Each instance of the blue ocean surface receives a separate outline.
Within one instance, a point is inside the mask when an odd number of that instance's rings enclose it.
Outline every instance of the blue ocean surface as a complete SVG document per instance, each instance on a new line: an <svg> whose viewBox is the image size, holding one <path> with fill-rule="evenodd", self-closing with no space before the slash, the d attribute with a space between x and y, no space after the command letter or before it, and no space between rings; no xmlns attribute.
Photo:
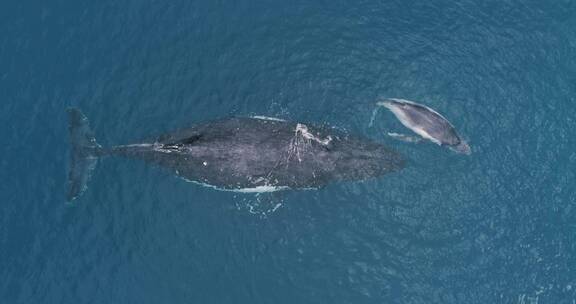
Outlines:
<svg viewBox="0 0 576 304"><path fill-rule="evenodd" d="M350 1L210 0L103 0L5 1L0 3L0 303L247 303L541 303L576 303L576 2L567 0ZM66 108L78 107L86 114L100 144L104 146L132 143L184 126L224 117L262 115L333 127L383 143L408 158L407 167L399 172L366 181L334 183L317 190L255 195L224 192L188 183L166 170L135 160L110 157L101 159L84 194L69 205L65 200L69 148ZM431 143L406 143L387 136L387 132L409 133L387 109L379 110L372 126L368 125L377 101L391 96L425 103L449 119L472 147L472 155L461 155Z"/></svg>

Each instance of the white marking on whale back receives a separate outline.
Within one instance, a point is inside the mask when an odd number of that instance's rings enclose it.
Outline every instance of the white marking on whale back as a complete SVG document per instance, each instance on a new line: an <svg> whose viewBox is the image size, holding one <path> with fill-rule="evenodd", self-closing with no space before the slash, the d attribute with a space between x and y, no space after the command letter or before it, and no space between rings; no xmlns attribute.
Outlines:
<svg viewBox="0 0 576 304"><path fill-rule="evenodd" d="M327 136L325 139L321 139L314 135L308 131L308 127L304 124L298 123L295 130L297 134L301 134L304 138L315 141L323 145L328 145L331 141L332 140L331 136Z"/></svg>
<svg viewBox="0 0 576 304"><path fill-rule="evenodd" d="M286 120L279 118L263 116L258 115L256 116L252 116L250 117L256 119L265 120L274 121L285 122Z"/></svg>
<svg viewBox="0 0 576 304"><path fill-rule="evenodd" d="M294 136L291 141L289 147L287 161L294 155L296 156L299 162L302 162L301 156L301 152L305 151L311 144L313 140L314 141L322 145L326 146L332 141L332 137L328 136L324 139L319 138L310 132L305 124L297 123Z"/></svg>

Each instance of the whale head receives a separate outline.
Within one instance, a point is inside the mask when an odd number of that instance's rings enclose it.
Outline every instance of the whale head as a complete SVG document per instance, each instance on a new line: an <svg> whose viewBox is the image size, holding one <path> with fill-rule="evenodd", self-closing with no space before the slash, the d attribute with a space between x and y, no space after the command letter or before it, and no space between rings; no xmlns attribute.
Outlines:
<svg viewBox="0 0 576 304"><path fill-rule="evenodd" d="M456 145L449 146L449 147L451 150L461 154L470 155L472 152L470 146L464 141L460 141L460 143Z"/></svg>

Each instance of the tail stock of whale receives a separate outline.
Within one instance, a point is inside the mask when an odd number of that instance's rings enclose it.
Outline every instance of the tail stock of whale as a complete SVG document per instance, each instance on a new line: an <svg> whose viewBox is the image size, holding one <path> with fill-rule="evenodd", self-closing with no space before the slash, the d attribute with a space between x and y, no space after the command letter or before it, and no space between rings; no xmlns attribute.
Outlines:
<svg viewBox="0 0 576 304"><path fill-rule="evenodd" d="M99 154L102 152L102 148L96 141L92 131L89 126L88 120L79 109L73 108L67 108L69 135L71 146L70 159L68 171L67 191L66 198L69 203L82 194L86 189L91 176L91 173L96 166Z"/></svg>

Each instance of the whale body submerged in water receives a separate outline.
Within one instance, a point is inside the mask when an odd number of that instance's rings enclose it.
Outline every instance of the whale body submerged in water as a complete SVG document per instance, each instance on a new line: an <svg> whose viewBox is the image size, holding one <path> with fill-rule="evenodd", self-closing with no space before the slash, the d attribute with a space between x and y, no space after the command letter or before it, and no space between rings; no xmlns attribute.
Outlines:
<svg viewBox="0 0 576 304"><path fill-rule="evenodd" d="M379 101L376 105L388 108L399 120L403 125L422 137L442 146L446 146L452 150L458 153L469 155L471 154L471 149L468 143L459 136L454 127L447 119L437 112L427 106L403 99L390 98L384 101Z"/></svg>
<svg viewBox="0 0 576 304"><path fill-rule="evenodd" d="M402 169L406 163L401 155L381 144L334 130L274 118L260 117L231 118L213 121L163 135L154 140L148 142L104 148L98 145L91 131L86 118L78 109L68 109L69 129L72 144L71 161L68 176L68 201L75 199L85 190L88 181L98 159L103 156L119 156L139 159L168 169L184 179L221 190L245 192L264 192L291 189L303 189L318 188L335 181L348 181L361 180L379 176Z"/></svg>

